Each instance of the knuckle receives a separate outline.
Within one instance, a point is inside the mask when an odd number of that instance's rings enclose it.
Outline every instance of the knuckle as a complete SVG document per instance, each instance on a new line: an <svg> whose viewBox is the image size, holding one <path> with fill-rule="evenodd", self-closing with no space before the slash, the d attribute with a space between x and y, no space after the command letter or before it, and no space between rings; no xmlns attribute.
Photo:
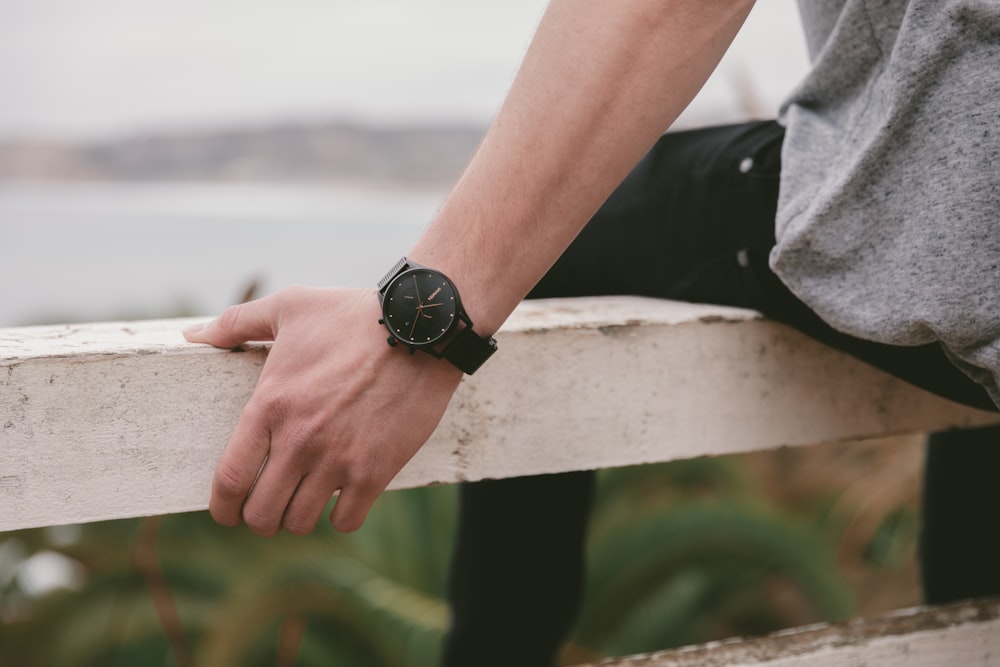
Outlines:
<svg viewBox="0 0 1000 667"><path fill-rule="evenodd" d="M247 409L258 413L269 423L281 423L285 417L289 414L296 402L289 391L284 387L272 385L259 391Z"/></svg>
<svg viewBox="0 0 1000 667"><path fill-rule="evenodd" d="M216 471L214 482L214 489L218 495L228 498L241 497L245 496L248 490L248 485L236 469L228 465L220 464Z"/></svg>
<svg viewBox="0 0 1000 667"><path fill-rule="evenodd" d="M351 483L351 485L355 492L364 497L369 498L373 498L379 495L386 485L374 472L366 470L362 475L355 476Z"/></svg>
<svg viewBox="0 0 1000 667"><path fill-rule="evenodd" d="M324 432L324 425L321 419L309 416L304 416L287 425L287 436L289 440L297 445L301 445L313 443L320 444L323 442Z"/></svg>
<svg viewBox="0 0 1000 667"><path fill-rule="evenodd" d="M337 487L341 489L355 489L359 488L361 481L356 469L352 466L350 462L338 457L332 457L328 463L326 471L332 479L337 480Z"/></svg>
<svg viewBox="0 0 1000 667"><path fill-rule="evenodd" d="M240 319L241 307L240 305L233 305L226 308L221 312L216 321L218 327L224 330L231 330L236 329Z"/></svg>
<svg viewBox="0 0 1000 667"><path fill-rule="evenodd" d="M330 440L325 432L323 422L307 417L286 419L272 440L272 447L281 452L281 459L288 465L301 470L327 469L332 467Z"/></svg>
<svg viewBox="0 0 1000 667"><path fill-rule="evenodd" d="M250 509L245 507L243 511L243 519L247 526L256 534L265 537L271 537L278 533L278 526L272 519L256 510Z"/></svg>
<svg viewBox="0 0 1000 667"><path fill-rule="evenodd" d="M297 516L289 516L285 518L284 527L287 531L293 534L302 536L311 533L315 528L316 520Z"/></svg>

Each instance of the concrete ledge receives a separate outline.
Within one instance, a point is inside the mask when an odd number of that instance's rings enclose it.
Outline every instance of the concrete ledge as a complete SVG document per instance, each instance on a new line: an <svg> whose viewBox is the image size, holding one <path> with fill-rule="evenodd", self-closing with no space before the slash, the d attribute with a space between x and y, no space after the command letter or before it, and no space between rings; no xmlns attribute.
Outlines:
<svg viewBox="0 0 1000 667"><path fill-rule="evenodd" d="M601 667L897 667L940 667L949 665L965 667L994 667L1000 663L1000 601L995 599L941 607L903 610L884 616L867 619L858 619L842 624L813 626L780 632L762 638L747 640L729 640L656 653L600 662Z"/></svg>
<svg viewBox="0 0 1000 667"><path fill-rule="evenodd" d="M997 421L997 416L960 407L927 394L748 311L625 297L527 302L518 309L499 334L501 352L461 387L434 437L393 482L395 488L529 474L597 468L932 430ZM205 509L214 465L267 357L265 345L234 352L186 344L179 332L187 320L0 329L0 530Z"/></svg>

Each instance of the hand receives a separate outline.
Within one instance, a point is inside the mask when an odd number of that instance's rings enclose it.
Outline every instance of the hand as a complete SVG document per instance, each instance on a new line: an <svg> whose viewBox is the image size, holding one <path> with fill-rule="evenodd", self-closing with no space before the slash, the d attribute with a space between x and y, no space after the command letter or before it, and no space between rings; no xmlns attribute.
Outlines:
<svg viewBox="0 0 1000 667"><path fill-rule="evenodd" d="M255 389L218 464L213 480L210 511L215 520L224 525L238 525L242 519L258 535L275 535L281 528L302 535L313 530L329 499L339 490L339 497L329 519L338 531L359 529L378 495L433 432L462 376L460 371L447 363L424 354L408 355L385 344L386 330L377 323L380 315L375 291L294 287L265 298L229 308L203 328L184 331L188 341L229 348L248 341L274 341Z"/></svg>

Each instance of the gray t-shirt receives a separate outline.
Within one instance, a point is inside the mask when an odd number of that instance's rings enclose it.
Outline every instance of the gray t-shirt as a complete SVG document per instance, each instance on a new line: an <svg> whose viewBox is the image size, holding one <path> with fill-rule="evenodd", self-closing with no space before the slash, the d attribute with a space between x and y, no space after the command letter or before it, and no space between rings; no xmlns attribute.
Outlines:
<svg viewBox="0 0 1000 667"><path fill-rule="evenodd" d="M1000 406L1000 2L993 0L800 0L800 9L814 68L782 108L781 119L787 128L772 266L788 287L836 329L864 338L902 346L940 342L958 366L986 387Z"/></svg>

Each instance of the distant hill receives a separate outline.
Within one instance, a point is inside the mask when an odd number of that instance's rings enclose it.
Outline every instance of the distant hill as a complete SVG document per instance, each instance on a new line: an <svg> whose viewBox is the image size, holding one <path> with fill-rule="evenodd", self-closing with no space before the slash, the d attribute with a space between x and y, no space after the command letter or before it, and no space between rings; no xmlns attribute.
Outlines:
<svg viewBox="0 0 1000 667"><path fill-rule="evenodd" d="M0 180L111 180L134 181L208 180L231 181L342 181L419 186L442 186L454 181L469 160L486 128L469 126L370 127L341 122L315 124L289 124L250 129L143 135L86 144L0 141Z"/></svg>

